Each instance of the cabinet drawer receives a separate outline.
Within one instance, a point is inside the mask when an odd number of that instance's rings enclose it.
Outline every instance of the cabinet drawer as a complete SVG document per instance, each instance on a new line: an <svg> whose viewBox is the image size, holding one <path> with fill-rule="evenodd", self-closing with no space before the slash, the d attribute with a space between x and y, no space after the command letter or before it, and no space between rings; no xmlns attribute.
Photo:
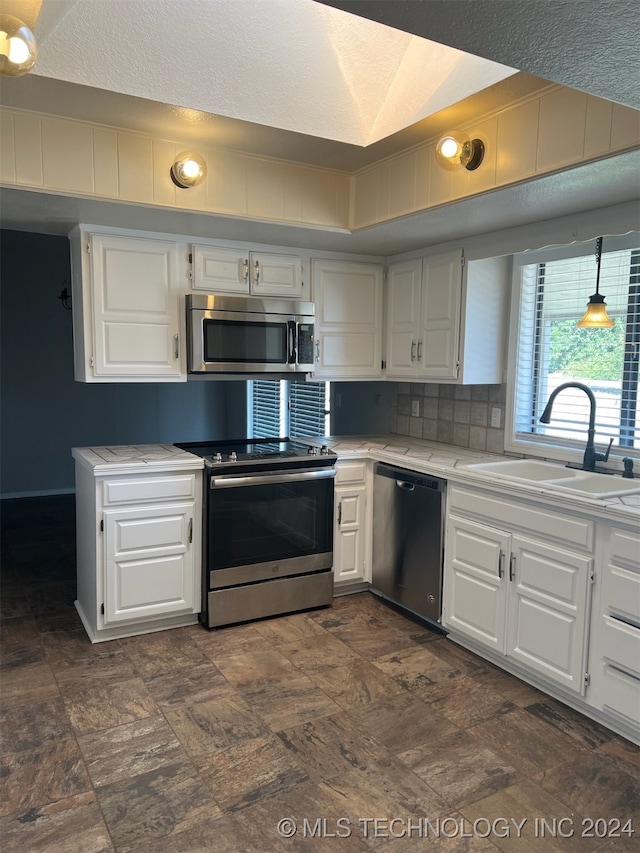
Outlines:
<svg viewBox="0 0 640 853"><path fill-rule="evenodd" d="M336 467L336 483L342 484L351 483L360 483L365 481L366 471L366 462L349 462L345 463L339 463Z"/></svg>
<svg viewBox="0 0 640 853"><path fill-rule="evenodd" d="M518 528L528 536L541 535L544 539L590 551L593 547L595 526L593 522L585 518L564 514L551 510L543 510L532 504L518 502L517 500L503 499L457 487L449 487L449 508L457 514L481 518L496 526L505 527L510 530Z"/></svg>
<svg viewBox="0 0 640 853"><path fill-rule="evenodd" d="M640 680L626 674L603 662L602 671L602 681L601 690L603 710L613 712L624 717L633 722L634 727L637 728L640 714Z"/></svg>
<svg viewBox="0 0 640 853"><path fill-rule="evenodd" d="M103 481L103 505L108 506L179 499L184 500L195 499L196 483L196 474L191 474L171 476L149 476L118 479L110 479Z"/></svg>
<svg viewBox="0 0 640 853"><path fill-rule="evenodd" d="M640 678L640 629L609 617L604 616L602 655L608 662L625 670Z"/></svg>

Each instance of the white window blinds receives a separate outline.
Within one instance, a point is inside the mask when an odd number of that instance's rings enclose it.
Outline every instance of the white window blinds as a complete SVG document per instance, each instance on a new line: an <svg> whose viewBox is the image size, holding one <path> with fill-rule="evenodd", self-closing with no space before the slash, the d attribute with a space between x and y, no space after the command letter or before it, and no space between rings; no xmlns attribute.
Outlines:
<svg viewBox="0 0 640 853"><path fill-rule="evenodd" d="M538 419L552 391L564 382L580 382L592 389L596 400L596 439L600 444L613 437L613 448L636 448L640 447L640 432L638 414L638 351L640 347L640 249L634 248L602 253L599 291L605 298L609 315L616 325L611 329L579 329L576 325L596 287L596 263L592 247L584 247L584 255L559 258L557 250L551 258L522 266L514 410L514 436L556 445L584 446L590 411L588 396L578 388L562 390L554 402L550 424L541 424Z"/></svg>
<svg viewBox="0 0 640 853"><path fill-rule="evenodd" d="M248 434L252 437L287 437L320 436L329 433L329 402L330 384L322 382L292 382L285 380L255 380L248 382Z"/></svg>

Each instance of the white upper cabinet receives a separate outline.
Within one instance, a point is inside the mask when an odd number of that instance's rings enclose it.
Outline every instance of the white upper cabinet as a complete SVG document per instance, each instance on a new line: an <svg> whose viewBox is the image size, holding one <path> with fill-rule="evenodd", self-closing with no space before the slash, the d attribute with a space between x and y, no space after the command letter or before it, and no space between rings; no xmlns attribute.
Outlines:
<svg viewBox="0 0 640 853"><path fill-rule="evenodd" d="M292 298L303 298L305 294L303 258L299 255L264 252L252 252L247 249L199 244L193 244L191 248L192 270L192 286L194 290L262 296Z"/></svg>
<svg viewBox="0 0 640 853"><path fill-rule="evenodd" d="M465 262L460 250L425 258L416 258L391 264L388 271L386 359L386 375L389 379L404 378L464 384L501 383L507 304L509 266L506 258L496 258Z"/></svg>
<svg viewBox="0 0 640 853"><path fill-rule="evenodd" d="M315 331L316 365L314 376L319 379L369 379L380 378L382 373L381 349L383 268L381 264L361 263L338 260L316 260L312 260L312 277L314 298L316 305L316 326Z"/></svg>
<svg viewBox="0 0 640 853"><path fill-rule="evenodd" d="M184 381L186 377L181 356L180 291L177 280L177 243L169 240L76 231L71 235L74 326L75 379L88 382L115 381Z"/></svg>

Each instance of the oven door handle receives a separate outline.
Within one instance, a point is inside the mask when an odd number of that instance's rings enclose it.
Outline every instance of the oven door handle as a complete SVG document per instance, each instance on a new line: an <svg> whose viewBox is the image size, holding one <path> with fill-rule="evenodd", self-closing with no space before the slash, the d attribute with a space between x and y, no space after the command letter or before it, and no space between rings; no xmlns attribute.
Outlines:
<svg viewBox="0 0 640 853"><path fill-rule="evenodd" d="M211 489L277 484L335 478L336 474L335 468L324 468L320 469L305 469L293 472L278 472L258 474L212 476L209 481Z"/></svg>

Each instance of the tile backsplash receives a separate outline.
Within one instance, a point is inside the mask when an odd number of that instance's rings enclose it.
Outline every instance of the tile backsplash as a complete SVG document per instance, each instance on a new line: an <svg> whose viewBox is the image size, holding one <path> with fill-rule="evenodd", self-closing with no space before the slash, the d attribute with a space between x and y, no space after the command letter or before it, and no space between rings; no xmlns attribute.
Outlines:
<svg viewBox="0 0 640 853"><path fill-rule="evenodd" d="M398 383L395 409L391 414L391 431L401 435L438 441L464 447L498 453L504 452L504 429L506 385L457 385L426 383Z"/></svg>

